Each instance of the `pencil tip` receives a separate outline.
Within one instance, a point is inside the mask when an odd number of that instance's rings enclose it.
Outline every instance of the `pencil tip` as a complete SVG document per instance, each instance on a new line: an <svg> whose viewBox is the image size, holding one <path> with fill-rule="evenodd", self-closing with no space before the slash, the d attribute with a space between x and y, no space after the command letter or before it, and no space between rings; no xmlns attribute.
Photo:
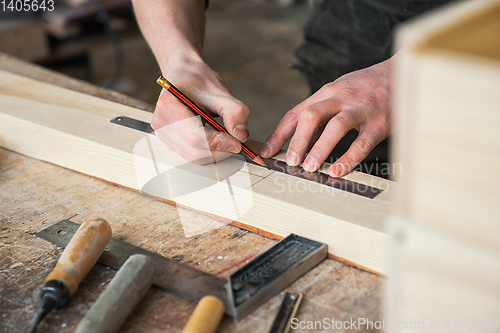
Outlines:
<svg viewBox="0 0 500 333"><path fill-rule="evenodd" d="M269 169L269 168L260 156L257 155L253 160L255 162L260 165Z"/></svg>

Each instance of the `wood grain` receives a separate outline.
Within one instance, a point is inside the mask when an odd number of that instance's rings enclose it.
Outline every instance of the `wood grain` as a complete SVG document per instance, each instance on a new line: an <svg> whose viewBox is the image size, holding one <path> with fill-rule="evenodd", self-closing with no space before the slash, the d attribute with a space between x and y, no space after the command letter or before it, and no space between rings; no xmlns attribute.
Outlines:
<svg viewBox="0 0 500 333"><path fill-rule="evenodd" d="M457 234L468 240L474 239L478 245L490 247L500 253L500 244L497 236L500 232L498 205L500 198L500 179L496 176L500 168L500 138L497 133L500 122L500 54L490 53L489 57L479 56L473 47L468 52L450 47L448 43L439 44L445 36L453 36L465 26L472 29L467 36L463 36L463 42L472 39L477 40L475 33L482 32L484 27L490 27L491 13L496 13L497 23L500 16L498 0L476 3L466 2L402 28L398 39L402 52L398 60L396 104L398 123L397 140L394 154L396 161L404 165L404 172L398 180L401 184L400 202L396 205L397 214L431 226L438 226L450 233ZM500 37L498 28L489 31L488 36ZM485 39L481 43L488 44L490 39Z"/></svg>
<svg viewBox="0 0 500 333"><path fill-rule="evenodd" d="M395 327L390 332L414 332L418 330L450 332L465 330L469 332L484 331L490 323L498 322L500 290L498 282L500 271L500 215L497 207L500 202L500 137L497 132L500 124L500 1L496 0L458 2L401 27L396 39L400 51L396 66L395 112L397 120L394 152L395 162L403 164L404 172L399 175L400 194L395 205L395 214L390 223L392 236L390 281L388 291L388 313L390 321L403 326Z"/></svg>

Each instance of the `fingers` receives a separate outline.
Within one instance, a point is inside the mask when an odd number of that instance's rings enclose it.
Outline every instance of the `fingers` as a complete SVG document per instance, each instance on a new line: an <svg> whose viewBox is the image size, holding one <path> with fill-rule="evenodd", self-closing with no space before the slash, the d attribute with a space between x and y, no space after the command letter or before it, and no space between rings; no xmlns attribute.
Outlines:
<svg viewBox="0 0 500 333"><path fill-rule="evenodd" d="M241 150L241 143L236 140L231 136L225 133L219 132L207 127L203 127L203 132L205 133L201 133L197 137L204 141L199 143L193 144L192 147L201 148L207 148L214 151L223 152L239 153ZM206 141L208 143L208 147L204 146Z"/></svg>
<svg viewBox="0 0 500 333"><path fill-rule="evenodd" d="M203 125L199 117L194 115L191 111L176 98L166 91L162 89L151 124L154 130L158 130L168 125L168 130L174 130L179 136L189 147L203 149L210 149L227 152L238 153L241 149L241 143L230 135L216 131Z"/></svg>
<svg viewBox="0 0 500 333"><path fill-rule="evenodd" d="M279 148L287 139L287 135L294 132L286 157L287 164L294 166L299 165L307 151L310 149L309 153L303 164L304 171L315 172L328 157L337 144L351 129L356 128L365 121L364 113L356 109L341 111L332 118L331 113L335 114L339 104L333 97L307 107L300 115L297 120L293 119L284 125L280 124L275 131L266 142L274 143ZM372 150L385 137L375 124L366 127L362 130L347 152L333 165L329 169L329 175L337 177L342 176L348 173L367 156ZM326 120L328 122L318 139L318 133ZM271 155L276 153L269 144L268 148ZM315 142L311 149L312 142Z"/></svg>
<svg viewBox="0 0 500 333"><path fill-rule="evenodd" d="M331 152L342 138L352 129L357 127L363 121L361 114L355 110L345 111L339 113L329 121L320 137L315 143L309 153L303 164L304 171L313 172L317 170L323 162L327 159Z"/></svg>
<svg viewBox="0 0 500 333"><path fill-rule="evenodd" d="M328 170L330 174L336 176L344 175L350 171L367 156L372 149L389 134L390 128L391 104L391 67L387 61L367 68L347 74L330 83L323 86L319 91L287 113L276 129L266 141L261 151L262 157L270 157L278 152L285 142L292 136L287 154L286 160L288 164L294 166L299 165L304 158L307 151L311 149L303 164L305 171L313 172L317 170L345 134L353 128L359 129L360 134L344 156ZM317 134L321 133L316 142Z"/></svg>
<svg viewBox="0 0 500 333"><path fill-rule="evenodd" d="M373 126L366 128L360 132L358 136L344 155L332 165L330 167L328 171L329 175L333 177L340 177L345 175L351 171L360 163L364 160L373 149L379 143L384 139L384 135Z"/></svg>
<svg viewBox="0 0 500 333"><path fill-rule="evenodd" d="M260 155L265 158L270 157L277 153L286 141L291 137L294 132L298 122L299 115L299 111L297 107L285 114L285 115L279 123L277 127L266 140L261 150Z"/></svg>
<svg viewBox="0 0 500 333"><path fill-rule="evenodd" d="M249 133L247 129L247 125L250 112L249 108L243 103L234 98L226 97L223 101L223 105L219 112L223 118L225 126L229 133L230 133L241 142L244 142L248 139Z"/></svg>
<svg viewBox="0 0 500 333"><path fill-rule="evenodd" d="M165 126L193 117L195 115L174 96L164 89L162 89L156 105L155 111L153 117L151 121L151 125L154 130L157 130Z"/></svg>
<svg viewBox="0 0 500 333"><path fill-rule="evenodd" d="M271 157L279 151L284 144L294 133L299 122L299 119L304 111L308 110L306 117L316 118L314 116L320 114L323 107L330 112L331 117L339 111L338 107L334 105L335 103L335 96L338 88L330 84L327 84L311 96L296 106L283 117L278 126L266 140L261 150L260 155L265 158ZM311 126L306 126L303 131L308 133L307 136L311 136L309 134ZM293 150L292 149L291 157L298 153ZM298 145L302 147L304 144L299 140ZM313 133L317 130L319 126L313 129ZM323 120L326 118L323 114ZM300 134L298 138L303 137Z"/></svg>
<svg viewBox="0 0 500 333"><path fill-rule="evenodd" d="M209 93L205 92L198 96L202 103L200 103L205 110L211 113L213 112L222 116L226 128L233 138L228 144L240 146L234 142L234 138L240 142L244 142L248 139L249 133L247 129L248 118L250 113L248 106L233 97L225 88L224 91L216 93ZM161 120L170 123L180 121L193 116L193 112L179 101L173 96L167 92L161 94L157 106L157 113L164 116ZM222 136L228 139L229 136ZM156 125L153 121L151 125Z"/></svg>
<svg viewBox="0 0 500 333"><path fill-rule="evenodd" d="M295 166L301 163L306 153L312 145L315 134L321 126L328 122L328 123L317 144L316 150L313 146L312 152L317 151L320 158L314 155L309 158L305 168L306 171L316 171L319 166L325 159L341 138L351 129L358 125L360 121L358 113L345 111L340 113L341 102L337 98L333 97L309 106L302 112L297 125L295 133L293 136L288 149L286 161L290 166Z"/></svg>
<svg viewBox="0 0 500 333"><path fill-rule="evenodd" d="M200 140L200 143L203 148L196 148L189 145L183 137L182 139L177 130L171 126L165 126L155 131L156 136L165 143L168 148L178 154L184 159L190 162L201 165L218 161L229 157L231 153L220 151L211 150L207 138L210 138L214 142L213 146L219 148L219 142L224 142L224 140L216 137L220 134L228 135L223 133L217 132L211 129L206 128L206 132L204 131L203 136L204 140ZM175 123L175 125L180 123Z"/></svg>
<svg viewBox="0 0 500 333"><path fill-rule="evenodd" d="M199 104L205 111L222 117L224 122L225 127L229 133L241 142L245 142L248 138L249 134L247 127L250 111L247 105L240 101L232 95L225 85L224 81L220 75L211 69L207 76L204 76L204 84L196 90L196 93Z"/></svg>
<svg viewBox="0 0 500 333"><path fill-rule="evenodd" d="M211 157L217 159L227 157L229 153L238 153L241 149L241 142L246 141L249 135L247 128L249 113L249 108L231 94L225 85L221 76L202 61L195 61L183 66L171 66L166 76L170 79L172 83L209 114L222 116L229 134L219 132L203 125L199 118L187 107L174 96L165 90L161 91L151 125L157 132L164 127L168 127L168 131L177 133L178 142L175 151L195 163L198 158L204 159ZM169 135L160 133L162 140L167 140Z"/></svg>
<svg viewBox="0 0 500 333"><path fill-rule="evenodd" d="M328 117L328 108L332 106L329 99L324 101L314 104L306 108L301 114L299 118L295 132L291 140L286 156L286 161L288 165L295 166L301 162L306 152L310 145L310 142L314 133L322 124L324 118Z"/></svg>

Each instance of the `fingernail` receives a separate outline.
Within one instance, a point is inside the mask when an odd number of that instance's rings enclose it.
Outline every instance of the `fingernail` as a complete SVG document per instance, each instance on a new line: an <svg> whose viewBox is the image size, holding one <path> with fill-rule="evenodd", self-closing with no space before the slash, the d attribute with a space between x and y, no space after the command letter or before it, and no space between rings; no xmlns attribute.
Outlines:
<svg viewBox="0 0 500 333"><path fill-rule="evenodd" d="M271 147L269 143L265 142L262 148L260 153L261 157L267 158L270 157L271 151Z"/></svg>
<svg viewBox="0 0 500 333"><path fill-rule="evenodd" d="M286 156L286 163L291 166L295 166L299 164L299 159L298 154L291 150L288 150Z"/></svg>
<svg viewBox="0 0 500 333"><path fill-rule="evenodd" d="M307 157L303 165L304 170L308 172L313 172L317 170L318 168L318 166L316 162L313 157Z"/></svg>
<svg viewBox="0 0 500 333"><path fill-rule="evenodd" d="M239 146L234 145L230 147L229 150L230 152L235 153L239 153L241 149Z"/></svg>
<svg viewBox="0 0 500 333"><path fill-rule="evenodd" d="M248 133L247 128L245 125L238 125L234 128L233 133L233 135L239 140L242 142L244 142L246 141L248 137Z"/></svg>
<svg viewBox="0 0 500 333"><path fill-rule="evenodd" d="M335 164L331 166L329 172L330 176L335 177L339 177L343 175L345 171L346 167L342 164Z"/></svg>

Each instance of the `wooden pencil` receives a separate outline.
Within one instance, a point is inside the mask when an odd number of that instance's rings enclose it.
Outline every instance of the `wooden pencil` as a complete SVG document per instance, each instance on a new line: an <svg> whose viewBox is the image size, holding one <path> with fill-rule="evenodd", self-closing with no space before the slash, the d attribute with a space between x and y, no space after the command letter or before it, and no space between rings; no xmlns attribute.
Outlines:
<svg viewBox="0 0 500 333"><path fill-rule="evenodd" d="M203 110L183 93L166 79L162 75L157 79L157 83L172 94L186 106L194 113L200 116L204 119L216 130L225 133L230 134L225 127L220 124L211 116ZM254 162L258 164L267 168L267 166L260 156L253 152L249 147L242 143L242 151Z"/></svg>

